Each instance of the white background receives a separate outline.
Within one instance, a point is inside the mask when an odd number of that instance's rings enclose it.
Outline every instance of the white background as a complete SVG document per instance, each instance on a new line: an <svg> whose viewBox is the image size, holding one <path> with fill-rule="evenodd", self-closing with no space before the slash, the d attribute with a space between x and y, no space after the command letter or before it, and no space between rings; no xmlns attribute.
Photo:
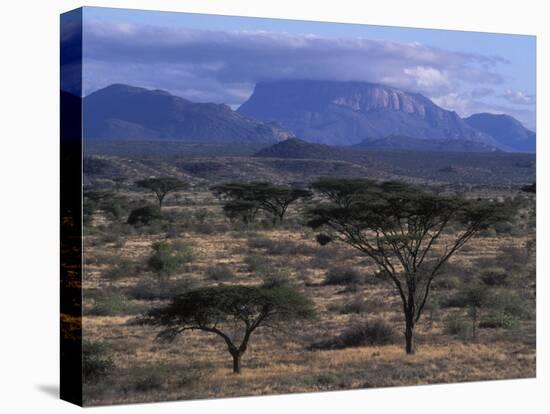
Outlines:
<svg viewBox="0 0 550 414"><path fill-rule="evenodd" d="M0 147L0 307L0 411L4 413L74 413L78 408L57 399L58 370L58 246L59 170L58 166L59 14L83 4L76 1L50 0L38 1L8 0L3 2L0 17ZM359 412L460 413L468 412L529 413L550 412L549 352L550 348L547 320L550 293L544 280L548 267L548 212L548 194L544 190L549 168L542 160L548 157L548 87L550 80L550 41L548 11L544 10L545 1L439 0L334 1L330 2L289 0L256 1L252 0L193 0L179 1L113 0L109 1L91 1L85 5L120 7L341 22L531 34L537 34L538 62L537 112L539 204L538 231L538 378L534 380L507 381L279 396L138 405L88 409L88 412L152 413L195 412L199 413L296 412L303 410L316 413Z"/></svg>

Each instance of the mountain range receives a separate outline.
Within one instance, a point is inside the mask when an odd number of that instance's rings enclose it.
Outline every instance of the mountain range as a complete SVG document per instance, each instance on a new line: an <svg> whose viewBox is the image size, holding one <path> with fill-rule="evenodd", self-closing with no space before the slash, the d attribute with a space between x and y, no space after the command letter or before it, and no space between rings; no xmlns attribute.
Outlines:
<svg viewBox="0 0 550 414"><path fill-rule="evenodd" d="M234 111L228 105L209 103L195 103L161 90L152 90L119 84L114 84L86 96L83 101L83 130L85 139L121 139L144 140L171 139L193 142L210 143L257 143L272 144L291 136L274 122L261 122Z"/></svg>
<svg viewBox="0 0 550 414"><path fill-rule="evenodd" d="M489 114L477 114L464 120L455 112L443 109L421 94L408 92L382 85L364 82L346 82L303 80L285 80L270 82L261 82L257 84L251 97L237 110L241 113L265 121L277 121L290 130L296 136L311 142L333 145L354 145L362 143L365 148L368 142L374 142L392 136L410 137L417 139L464 141L483 144L479 149L488 150L488 146L507 151L534 151L535 134L523 127L520 122L509 116L493 116ZM466 144L453 146L457 147L464 146L467 151L478 150L475 145ZM386 140L386 148L391 140ZM399 140L400 147L404 140Z"/></svg>
<svg viewBox="0 0 550 414"><path fill-rule="evenodd" d="M350 146L354 149L406 150L472 152L510 151L531 152L535 151L535 133L523 127L520 122L507 115L475 114L463 120L454 112L443 109L421 94L405 92L391 87L363 82L308 81L283 81L258 83L249 99L235 111L225 104L197 103L173 95L163 90L152 90L119 84L112 85L86 96L83 100L84 125L83 130L85 139L118 140L175 140L185 142L228 144L262 144L268 146L295 136L307 141L335 146Z"/></svg>
<svg viewBox="0 0 550 414"><path fill-rule="evenodd" d="M536 148L536 134L526 128L517 120L509 115L501 114L479 113L464 119L470 126L484 133L498 138L498 142L503 146L510 148L516 151L525 152L535 152Z"/></svg>

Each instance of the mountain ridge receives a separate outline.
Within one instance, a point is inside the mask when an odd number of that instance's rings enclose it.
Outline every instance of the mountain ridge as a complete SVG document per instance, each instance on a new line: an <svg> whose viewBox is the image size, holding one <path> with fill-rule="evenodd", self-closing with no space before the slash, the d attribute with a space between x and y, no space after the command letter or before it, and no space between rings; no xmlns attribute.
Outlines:
<svg viewBox="0 0 550 414"><path fill-rule="evenodd" d="M477 113L465 118L464 121L473 127L481 131L494 137L498 137L500 144L520 152L535 152L536 148L536 133L528 129L519 121L509 115L503 114Z"/></svg>
<svg viewBox="0 0 550 414"><path fill-rule="evenodd" d="M492 136L485 134L467 124L456 112L443 109L421 94L405 92L395 88L367 82L351 82L296 80L259 82L250 98L238 108L238 112L264 121L278 121L295 135L311 142L333 145L354 145L366 140L374 140L393 135L401 135L427 139L463 139L498 146L500 145Z"/></svg>
<svg viewBox="0 0 550 414"><path fill-rule="evenodd" d="M192 142L241 143L260 143L273 144L291 135L275 123L267 123L256 120L238 113L225 104L203 103L196 103L158 89L153 90L122 84L114 84L90 94L83 99L84 137L88 139L175 139Z"/></svg>

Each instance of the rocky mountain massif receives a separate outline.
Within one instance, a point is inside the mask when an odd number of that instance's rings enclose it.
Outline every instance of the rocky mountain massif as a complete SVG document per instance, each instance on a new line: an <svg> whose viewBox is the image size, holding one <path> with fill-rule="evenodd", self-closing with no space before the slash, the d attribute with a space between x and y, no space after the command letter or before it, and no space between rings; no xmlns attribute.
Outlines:
<svg viewBox="0 0 550 414"><path fill-rule="evenodd" d="M534 151L534 133L525 129L517 120L508 116L490 116L486 114L475 115L465 120L455 112L443 109L421 94L404 92L395 88L372 83L298 80L257 83L252 96L237 110L242 114L266 121L278 121L295 135L310 142L344 146L360 144L366 149L371 141L376 148L412 149L416 147L433 147L437 150L445 150L445 141L452 141L447 151L490 151L496 149L508 151ZM440 140L434 145L412 140ZM388 138L397 136L412 138L407 144L404 139Z"/></svg>

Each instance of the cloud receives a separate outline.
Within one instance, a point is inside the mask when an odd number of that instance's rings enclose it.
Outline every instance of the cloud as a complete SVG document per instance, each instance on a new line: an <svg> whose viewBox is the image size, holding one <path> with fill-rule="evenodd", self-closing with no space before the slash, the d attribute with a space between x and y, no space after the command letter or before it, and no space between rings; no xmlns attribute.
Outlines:
<svg viewBox="0 0 550 414"><path fill-rule="evenodd" d="M505 99L510 103L518 105L534 105L536 102L535 95L529 94L525 92L521 91L515 91L508 89L501 97Z"/></svg>
<svg viewBox="0 0 550 414"><path fill-rule="evenodd" d="M129 83L138 86L167 89L171 92L193 100L220 102L235 106L245 101L252 91L256 82L280 79L354 80L381 83L437 98L459 92L461 84L484 85L500 85L505 81L495 68L507 62L502 58L465 53L453 52L416 43L403 43L361 38L329 38L306 34L273 33L264 31L213 31L131 24L125 24L90 20L85 22L84 94L116 82Z"/></svg>

